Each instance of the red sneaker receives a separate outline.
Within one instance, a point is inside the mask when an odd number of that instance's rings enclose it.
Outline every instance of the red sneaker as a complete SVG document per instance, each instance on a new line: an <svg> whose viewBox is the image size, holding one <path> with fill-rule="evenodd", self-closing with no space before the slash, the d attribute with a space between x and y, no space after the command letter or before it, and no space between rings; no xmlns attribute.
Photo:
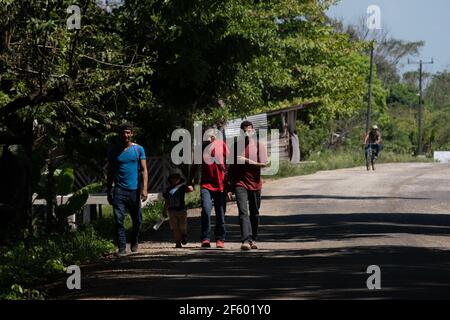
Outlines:
<svg viewBox="0 0 450 320"><path fill-rule="evenodd" d="M210 242L209 240L205 239L206 240L202 240L201 245L202 248L207 248L211 247Z"/></svg>
<svg viewBox="0 0 450 320"><path fill-rule="evenodd" d="M222 248L220 249L224 248L224 241L222 240L217 240L216 243L216 247L218 248Z"/></svg>

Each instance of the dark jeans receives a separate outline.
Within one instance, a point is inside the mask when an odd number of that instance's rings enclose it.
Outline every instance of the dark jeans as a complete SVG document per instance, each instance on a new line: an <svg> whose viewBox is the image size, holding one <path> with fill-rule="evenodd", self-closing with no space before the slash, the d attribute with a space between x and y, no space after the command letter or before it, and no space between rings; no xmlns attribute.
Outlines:
<svg viewBox="0 0 450 320"><path fill-rule="evenodd" d="M261 191L252 191L242 187L236 187L235 193L239 214L240 225L241 231L241 239L242 243L252 241L256 241L258 236L259 216L259 211L261 203Z"/></svg>
<svg viewBox="0 0 450 320"><path fill-rule="evenodd" d="M375 155L378 156L381 150L381 145L379 144L372 144L372 146L375 150ZM370 146L370 145L369 143L366 147L365 151L366 149L366 153L367 151Z"/></svg>
<svg viewBox="0 0 450 320"><path fill-rule="evenodd" d="M126 235L125 231L124 222L126 211L128 208L132 221L131 244L138 244L138 238L139 230L141 223L142 219L140 195L140 190L126 190L118 187L114 188L113 201L113 205L115 222L117 235L117 239L119 251L125 250L126 246Z"/></svg>
<svg viewBox="0 0 450 320"><path fill-rule="evenodd" d="M225 202L224 193L219 191L217 192L211 191L205 188L201 188L201 201L202 205L201 220L201 240L210 240L211 218L212 208L214 202L214 207L216 216L215 231L215 239L224 241L226 233L225 222L225 210L224 206Z"/></svg>

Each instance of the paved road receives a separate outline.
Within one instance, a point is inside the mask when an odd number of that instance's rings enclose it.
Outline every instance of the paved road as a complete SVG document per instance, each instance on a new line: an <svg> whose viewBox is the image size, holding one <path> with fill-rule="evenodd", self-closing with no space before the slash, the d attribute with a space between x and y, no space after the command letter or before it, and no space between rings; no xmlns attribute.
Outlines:
<svg viewBox="0 0 450 320"><path fill-rule="evenodd" d="M263 192L262 218L260 250L240 252L238 219L235 205L230 205L227 215L229 241L225 250L201 249L198 244L199 224L198 211L190 212L190 236L193 241L184 249L173 249L167 224L159 232L147 235L141 252L122 259L109 258L97 264L82 267L82 290L72 293L63 288L58 288L51 292L56 298L71 299L194 299L215 298L238 299L311 299L450 298L450 166L441 164L380 164L375 172L368 172L363 168L344 169L272 181L265 184ZM366 270L369 265L378 265L381 269L381 290L368 290L366 286L367 275Z"/></svg>

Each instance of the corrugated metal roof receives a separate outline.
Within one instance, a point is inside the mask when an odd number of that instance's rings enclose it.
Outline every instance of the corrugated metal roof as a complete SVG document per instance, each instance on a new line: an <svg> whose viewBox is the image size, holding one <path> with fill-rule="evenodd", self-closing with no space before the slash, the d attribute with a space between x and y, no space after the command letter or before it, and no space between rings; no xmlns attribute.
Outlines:
<svg viewBox="0 0 450 320"><path fill-rule="evenodd" d="M253 128L257 131L259 131L259 129L263 129L267 130L268 128L267 120L267 116L264 112L263 114L254 115L243 118L234 119L227 122L225 126L225 135L227 138L238 137L240 134L240 127L241 123L245 120L247 120L253 123Z"/></svg>
<svg viewBox="0 0 450 320"><path fill-rule="evenodd" d="M254 115L243 118L235 119L228 121L225 126L225 136L227 140L236 137L240 136L240 127L241 123L245 120L252 122L255 130L258 131L261 129L266 129L267 139L265 142L269 157L272 152L272 147L278 148L278 153L280 160L289 160L288 145L289 142L288 139L280 137L276 144L276 146L272 146L270 132L269 127L268 129L267 114L262 112L262 114Z"/></svg>

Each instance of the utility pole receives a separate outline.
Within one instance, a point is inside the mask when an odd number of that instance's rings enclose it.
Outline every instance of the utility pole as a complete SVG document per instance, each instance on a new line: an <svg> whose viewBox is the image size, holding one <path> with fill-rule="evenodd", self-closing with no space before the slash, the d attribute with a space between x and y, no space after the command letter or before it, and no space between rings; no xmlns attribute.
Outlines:
<svg viewBox="0 0 450 320"><path fill-rule="evenodd" d="M423 65L426 64L433 64L434 60L429 61L425 62L421 60L417 62L411 61L408 58L408 64L419 64L419 115L418 119L419 133L419 137L417 155L422 157L423 153L423 117L424 113L423 98L423 87L422 83L423 77Z"/></svg>
<svg viewBox="0 0 450 320"><path fill-rule="evenodd" d="M369 84L368 85L368 104L366 120L366 133L369 132L369 128L371 123L371 116L372 96L372 87L373 77L374 59L374 55L375 43L373 40L371 43L370 64Z"/></svg>

